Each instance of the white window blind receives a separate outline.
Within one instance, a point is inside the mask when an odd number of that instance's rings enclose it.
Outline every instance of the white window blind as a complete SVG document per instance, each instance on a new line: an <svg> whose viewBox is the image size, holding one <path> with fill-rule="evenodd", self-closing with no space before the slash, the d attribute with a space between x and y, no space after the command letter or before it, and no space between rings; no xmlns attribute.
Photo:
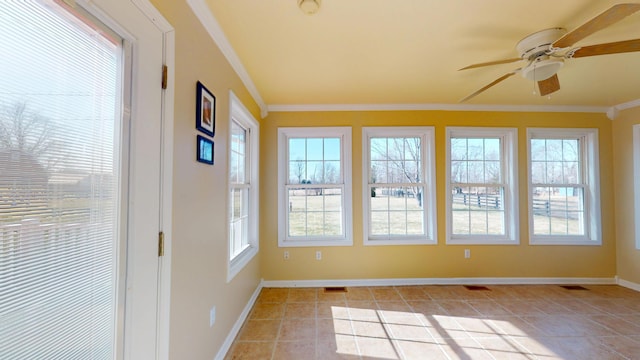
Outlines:
<svg viewBox="0 0 640 360"><path fill-rule="evenodd" d="M116 289L119 195L120 117L120 40L77 8L69 12L54 1L0 1L0 116L0 359L112 359L114 355L116 312Z"/></svg>

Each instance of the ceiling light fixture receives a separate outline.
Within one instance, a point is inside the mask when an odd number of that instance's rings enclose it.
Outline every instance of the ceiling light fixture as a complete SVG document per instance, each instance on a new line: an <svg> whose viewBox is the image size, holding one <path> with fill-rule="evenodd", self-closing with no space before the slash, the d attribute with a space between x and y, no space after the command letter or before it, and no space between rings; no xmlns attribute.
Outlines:
<svg viewBox="0 0 640 360"><path fill-rule="evenodd" d="M319 10L320 6L320 0L298 0L298 5L301 10L306 14L308 15L312 15L316 13Z"/></svg>

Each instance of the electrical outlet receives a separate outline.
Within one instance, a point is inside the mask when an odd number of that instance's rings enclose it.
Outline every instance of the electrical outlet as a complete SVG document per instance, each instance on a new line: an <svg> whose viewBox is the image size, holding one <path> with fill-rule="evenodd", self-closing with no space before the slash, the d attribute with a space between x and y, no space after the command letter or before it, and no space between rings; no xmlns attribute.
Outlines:
<svg viewBox="0 0 640 360"><path fill-rule="evenodd" d="M290 256L289 251L284 251L284 260L289 260Z"/></svg>
<svg viewBox="0 0 640 360"><path fill-rule="evenodd" d="M468 259L469 257L470 259L470 249L465 249L464 252L464 257Z"/></svg>
<svg viewBox="0 0 640 360"><path fill-rule="evenodd" d="M321 260L322 258L322 252L320 251L316 251L316 260Z"/></svg>
<svg viewBox="0 0 640 360"><path fill-rule="evenodd" d="M216 308L214 305L210 310L210 323L209 321L210 327L214 327L213 326L216 320Z"/></svg>

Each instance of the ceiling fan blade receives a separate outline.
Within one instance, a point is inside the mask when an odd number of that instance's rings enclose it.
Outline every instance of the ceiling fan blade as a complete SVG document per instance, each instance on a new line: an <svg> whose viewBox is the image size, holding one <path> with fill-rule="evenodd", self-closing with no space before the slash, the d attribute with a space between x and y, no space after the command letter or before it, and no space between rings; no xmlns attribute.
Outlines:
<svg viewBox="0 0 640 360"><path fill-rule="evenodd" d="M460 100L459 102L464 102L474 97L488 89L493 86L510 77L517 73L516 72L512 72L504 75L485 86L475 92Z"/></svg>
<svg viewBox="0 0 640 360"><path fill-rule="evenodd" d="M571 57L576 58L583 57L600 55L621 53L632 52L640 51L640 39L633 39L635 40L630 40L615 42L598 44L589 46L585 46L580 48L575 51Z"/></svg>
<svg viewBox="0 0 640 360"><path fill-rule="evenodd" d="M507 59L495 61L473 64L460 69L458 71L463 70L493 65L510 63L522 60L522 58L510 58L512 59Z"/></svg>
<svg viewBox="0 0 640 360"><path fill-rule="evenodd" d="M557 74L554 74L554 75L547 79L539 81L538 82L539 91L541 96L544 96L552 93L560 89L559 79L558 78Z"/></svg>
<svg viewBox="0 0 640 360"><path fill-rule="evenodd" d="M640 3L628 3L626 4L617 4L570 32L566 34L552 44L553 47L564 48L571 46L577 42L594 33L607 27L640 10Z"/></svg>

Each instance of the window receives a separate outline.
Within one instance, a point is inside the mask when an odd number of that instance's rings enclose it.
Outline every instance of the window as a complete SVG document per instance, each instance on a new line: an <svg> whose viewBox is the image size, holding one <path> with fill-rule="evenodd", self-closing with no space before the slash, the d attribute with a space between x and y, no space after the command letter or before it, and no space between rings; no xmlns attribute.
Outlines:
<svg viewBox="0 0 640 360"><path fill-rule="evenodd" d="M633 150L634 172L634 179L640 179L640 124L638 124L633 126ZM640 181L634 181L635 204L634 203L635 221L635 231L636 249L640 250Z"/></svg>
<svg viewBox="0 0 640 360"><path fill-rule="evenodd" d="M230 140L229 163L229 260L228 282L257 254L259 248L258 235L258 152L259 127L257 122L234 94L230 91Z"/></svg>
<svg viewBox="0 0 640 360"><path fill-rule="evenodd" d="M352 245L351 222L351 127L314 127L312 128L279 128L279 155L279 246Z"/></svg>
<svg viewBox="0 0 640 360"><path fill-rule="evenodd" d="M125 281L119 275L123 259L119 251L125 243L120 235L127 224L122 212L135 211L134 205L127 207L121 196L128 188L122 171L128 150L126 137L120 135L125 124L121 117L124 85L119 79L124 71L123 39L79 7L70 12L63 3L31 1L1 1L0 6L0 53L5 54L0 63L0 198L0 359L88 358L117 358L116 338L121 332L118 322L119 300L125 297L116 283Z"/></svg>
<svg viewBox="0 0 640 360"><path fill-rule="evenodd" d="M434 127L363 127L363 177L364 245L434 244L437 242L436 222L434 140Z"/></svg>
<svg viewBox="0 0 640 360"><path fill-rule="evenodd" d="M447 181L447 244L518 244L519 240L517 223L518 219L517 168L517 130L500 128L465 128L453 127L447 129L446 177Z"/></svg>
<svg viewBox="0 0 640 360"><path fill-rule="evenodd" d="M529 213L530 243L538 244L564 245L568 244L585 245L600 245L600 210L597 129L528 129L529 195Z"/></svg>

